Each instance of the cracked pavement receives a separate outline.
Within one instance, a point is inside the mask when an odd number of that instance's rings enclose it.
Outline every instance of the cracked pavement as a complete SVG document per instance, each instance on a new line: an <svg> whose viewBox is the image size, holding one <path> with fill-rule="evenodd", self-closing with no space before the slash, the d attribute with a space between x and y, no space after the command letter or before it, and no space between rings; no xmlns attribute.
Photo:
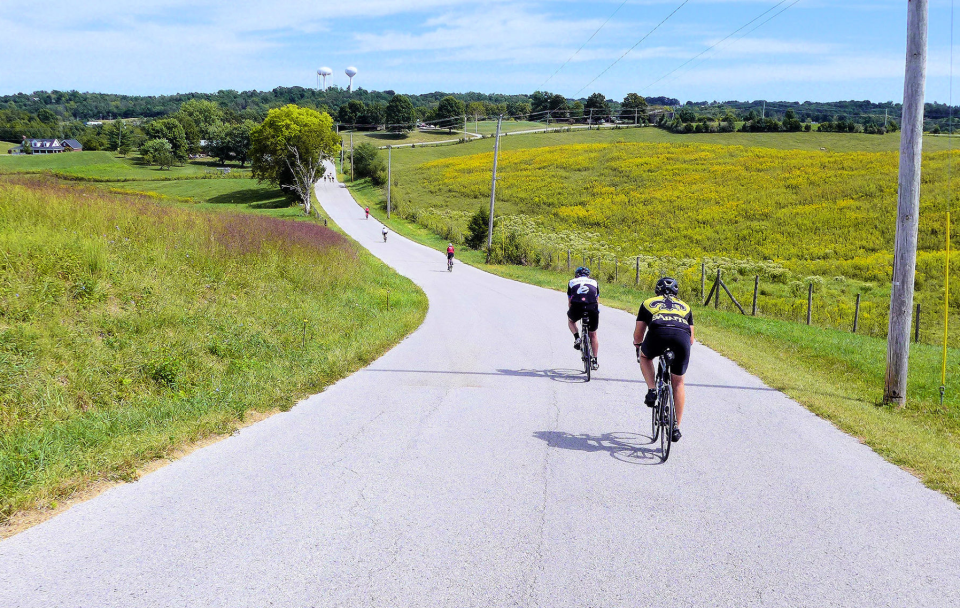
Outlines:
<svg viewBox="0 0 960 608"><path fill-rule="evenodd" d="M960 511L952 502L709 349L694 347L683 439L663 466L647 441L649 417L632 345L633 315L608 309L602 311L600 369L588 385L578 375L579 358L565 325L565 295L492 276L461 264L446 273L444 256L392 234L384 244L378 221L367 219L346 190L322 181L317 194L327 213L364 247L419 284L431 299L424 325L375 363L300 404L127 485L122 484L0 544L0 607L393 607L784 606L960 606Z"/></svg>

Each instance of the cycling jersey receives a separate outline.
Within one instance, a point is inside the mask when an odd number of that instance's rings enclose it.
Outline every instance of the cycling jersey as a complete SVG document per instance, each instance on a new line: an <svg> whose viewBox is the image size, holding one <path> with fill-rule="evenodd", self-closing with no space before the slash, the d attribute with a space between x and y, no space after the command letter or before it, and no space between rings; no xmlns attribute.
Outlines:
<svg viewBox="0 0 960 608"><path fill-rule="evenodd" d="M574 278L569 281L567 293L571 306L578 305L591 305L596 306L598 302L599 290L597 281L587 276Z"/></svg>
<svg viewBox="0 0 960 608"><path fill-rule="evenodd" d="M452 258L454 255L455 251L453 246L449 246L447 249L447 254L448 258Z"/></svg>
<svg viewBox="0 0 960 608"><path fill-rule="evenodd" d="M684 331L689 334L694 323L692 311L689 305L676 298L663 296L656 296L643 302L638 313L637 320L646 323L652 330L667 329Z"/></svg>

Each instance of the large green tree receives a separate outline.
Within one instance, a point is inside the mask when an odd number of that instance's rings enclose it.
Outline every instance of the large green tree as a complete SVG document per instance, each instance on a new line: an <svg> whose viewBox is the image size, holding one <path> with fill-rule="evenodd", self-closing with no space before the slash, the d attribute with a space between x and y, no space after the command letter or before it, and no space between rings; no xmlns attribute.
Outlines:
<svg viewBox="0 0 960 608"><path fill-rule="evenodd" d="M459 126L460 122L465 114L466 110L464 102L452 96L447 96L441 99L435 113L436 119L440 126L445 126L452 132L454 128Z"/></svg>
<svg viewBox="0 0 960 608"><path fill-rule="evenodd" d="M216 102L200 99L191 99L180 105L179 113L190 118L192 120L199 132L200 138L209 139L213 129L223 123L225 118L223 110Z"/></svg>
<svg viewBox="0 0 960 608"><path fill-rule="evenodd" d="M188 144L184 128L178 120L169 118L152 121L142 128L147 139L163 139L170 143L173 155L179 161L185 161L188 155Z"/></svg>
<svg viewBox="0 0 960 608"><path fill-rule="evenodd" d="M269 111L263 123L251 131L251 163L254 177L260 181L273 183L297 195L306 215L310 215L312 190L324 173L323 161L332 158L340 147L340 137L334 130L332 118L328 114L291 104Z"/></svg>
<svg viewBox="0 0 960 608"><path fill-rule="evenodd" d="M609 107L604 95L600 93L592 93L587 99L584 105L585 113L587 116L591 116L594 121L605 119L609 116Z"/></svg>
<svg viewBox="0 0 960 608"><path fill-rule="evenodd" d="M633 121L635 118L637 122L646 122L647 118L646 114L648 105L645 98L636 93L628 93L624 98L621 104L621 110L620 115L621 119Z"/></svg>
<svg viewBox="0 0 960 608"><path fill-rule="evenodd" d="M389 130L398 131L412 130L415 127L416 119L416 114L413 104L407 96L401 94L397 94L392 97L387 106L386 111L386 119Z"/></svg>

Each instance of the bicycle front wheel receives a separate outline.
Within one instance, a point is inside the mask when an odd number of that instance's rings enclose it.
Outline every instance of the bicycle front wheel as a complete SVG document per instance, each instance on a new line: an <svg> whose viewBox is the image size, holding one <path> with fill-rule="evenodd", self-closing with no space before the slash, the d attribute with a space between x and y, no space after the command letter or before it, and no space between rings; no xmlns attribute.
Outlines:
<svg viewBox="0 0 960 608"><path fill-rule="evenodd" d="M592 367L591 363L592 353L591 349L592 345L589 334L589 323L586 317L581 322L581 350L584 367L584 372L586 375L586 381L589 382L591 378Z"/></svg>

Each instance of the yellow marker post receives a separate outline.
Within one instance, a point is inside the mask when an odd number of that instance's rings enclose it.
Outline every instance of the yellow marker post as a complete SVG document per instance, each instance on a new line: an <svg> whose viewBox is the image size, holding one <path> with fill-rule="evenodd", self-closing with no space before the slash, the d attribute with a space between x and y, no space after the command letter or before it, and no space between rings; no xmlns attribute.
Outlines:
<svg viewBox="0 0 960 608"><path fill-rule="evenodd" d="M945 271L945 288L944 311L944 327L943 350L942 376L941 383L941 406L943 399L943 391L945 390L946 374L947 350L949 313L949 283L950 261L950 237L951 233L950 224L950 212L947 210L946 219L946 248Z"/></svg>

